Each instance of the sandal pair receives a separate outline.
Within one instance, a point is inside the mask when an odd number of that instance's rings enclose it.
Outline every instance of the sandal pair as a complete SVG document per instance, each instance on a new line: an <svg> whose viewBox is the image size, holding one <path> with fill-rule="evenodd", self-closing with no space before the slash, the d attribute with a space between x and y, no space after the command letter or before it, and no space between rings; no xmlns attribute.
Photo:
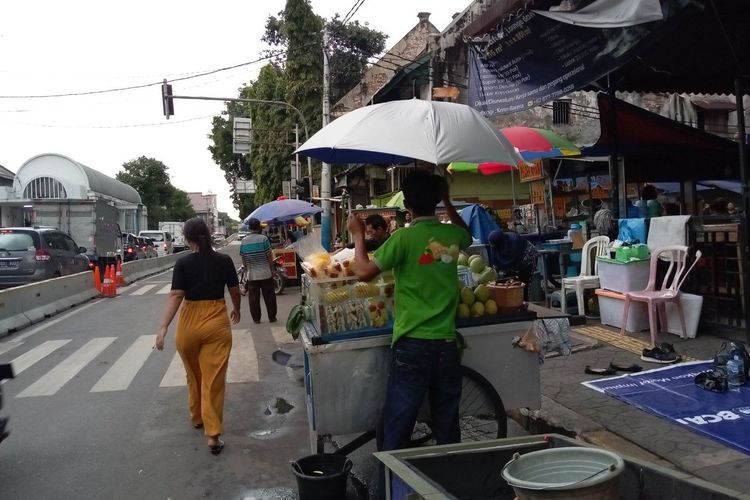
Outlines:
<svg viewBox="0 0 750 500"><path fill-rule="evenodd" d="M219 438L217 444L213 445L209 445L209 449L212 455L219 455L222 451L224 447L224 441L220 439Z"/></svg>
<svg viewBox="0 0 750 500"><path fill-rule="evenodd" d="M642 367L636 364L634 364L627 366L619 365L611 362L607 368L599 368L593 367L586 365L585 369L585 373L592 375L613 375L619 372L623 372L636 373L642 371Z"/></svg>

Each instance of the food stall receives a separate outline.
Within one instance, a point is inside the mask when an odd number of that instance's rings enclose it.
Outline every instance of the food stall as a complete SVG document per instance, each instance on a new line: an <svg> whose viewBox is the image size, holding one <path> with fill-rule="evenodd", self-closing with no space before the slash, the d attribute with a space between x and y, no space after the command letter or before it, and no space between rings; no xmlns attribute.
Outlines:
<svg viewBox="0 0 750 500"><path fill-rule="evenodd" d="M305 386L311 449L313 453L321 453L327 436L363 434L343 448L348 452L372 438L384 402L389 367L394 311L393 299L395 287L392 274L386 273L368 283L358 281L353 270L354 262L319 253L303 261L303 303L307 308L300 334L304 349ZM521 295L516 307L510 308L497 307L495 291L490 291L496 274L479 261L472 267L462 265L457 276L457 291L461 296L456 326L466 344L462 359L464 370L464 392L460 406L462 440L492 439L505 436L507 429L505 409L521 407L540 408L539 353L513 346L520 338L533 331L538 312L524 308ZM430 423L425 404L419 421ZM462 253L459 262L470 257ZM482 257L470 256L473 262Z"/></svg>

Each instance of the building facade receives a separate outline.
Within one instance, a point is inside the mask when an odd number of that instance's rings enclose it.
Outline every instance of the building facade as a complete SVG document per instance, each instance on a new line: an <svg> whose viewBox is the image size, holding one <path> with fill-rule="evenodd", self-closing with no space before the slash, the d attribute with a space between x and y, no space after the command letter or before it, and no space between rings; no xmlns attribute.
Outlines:
<svg viewBox="0 0 750 500"><path fill-rule="evenodd" d="M191 192L187 193L196 216L204 220L208 226L209 230L211 234L217 232L219 225L219 215L217 203L217 195L212 193L204 194L200 192Z"/></svg>

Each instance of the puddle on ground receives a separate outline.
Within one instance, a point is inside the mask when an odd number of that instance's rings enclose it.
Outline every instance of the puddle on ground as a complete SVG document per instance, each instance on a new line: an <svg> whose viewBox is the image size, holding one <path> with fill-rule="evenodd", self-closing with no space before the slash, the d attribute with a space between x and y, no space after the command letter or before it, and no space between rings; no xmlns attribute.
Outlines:
<svg viewBox="0 0 750 500"><path fill-rule="evenodd" d="M265 430L259 430L249 433L249 437L261 440L271 439L276 436L274 435L279 432L279 429L267 429Z"/></svg>
<svg viewBox="0 0 750 500"><path fill-rule="evenodd" d="M242 500L297 500L298 496L296 491L289 488L280 487L278 488L270 488L251 490L243 494Z"/></svg>

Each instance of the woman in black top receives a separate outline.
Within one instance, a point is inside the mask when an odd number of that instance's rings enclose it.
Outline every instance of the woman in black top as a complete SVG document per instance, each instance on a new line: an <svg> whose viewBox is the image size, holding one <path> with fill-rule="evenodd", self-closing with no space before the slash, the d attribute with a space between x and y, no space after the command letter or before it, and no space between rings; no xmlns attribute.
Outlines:
<svg viewBox="0 0 750 500"><path fill-rule="evenodd" d="M172 287L160 327L157 334L155 347L162 351L167 330L181 304L180 314L175 334L175 344L186 371L188 388L188 402L193 426L198 429L204 427L211 453L219 454L225 445L221 439L226 374L232 343L231 322L236 325L240 319L240 296L237 277L233 262L229 256L214 251L207 225L202 219L195 218L185 222L184 237L192 252L177 260L173 272ZM233 306L228 318L224 294L225 285L229 290Z"/></svg>

